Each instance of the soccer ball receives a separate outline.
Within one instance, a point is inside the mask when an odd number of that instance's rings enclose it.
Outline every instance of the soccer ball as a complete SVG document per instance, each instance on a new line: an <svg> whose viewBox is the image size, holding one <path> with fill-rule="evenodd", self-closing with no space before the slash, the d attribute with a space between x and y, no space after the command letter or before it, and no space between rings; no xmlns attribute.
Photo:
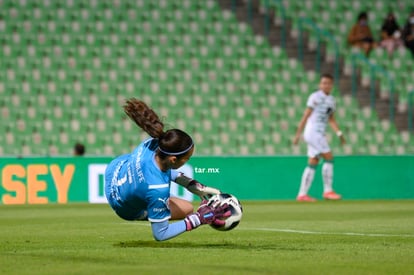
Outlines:
<svg viewBox="0 0 414 275"><path fill-rule="evenodd" d="M233 195L225 193L220 193L222 194L215 195L211 197L208 201L208 205L212 205L216 207L220 205L222 205L226 203L228 204L232 215L227 218L225 218L226 223L222 226L220 226L212 224L210 226L217 230L222 231L228 231L233 229L239 224L242 217L243 209L241 204L239 200Z"/></svg>

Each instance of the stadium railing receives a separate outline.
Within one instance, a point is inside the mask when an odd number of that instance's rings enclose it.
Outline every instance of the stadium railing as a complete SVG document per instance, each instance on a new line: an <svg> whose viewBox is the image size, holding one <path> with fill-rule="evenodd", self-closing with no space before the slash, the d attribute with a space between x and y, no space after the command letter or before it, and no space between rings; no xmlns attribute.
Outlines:
<svg viewBox="0 0 414 275"><path fill-rule="evenodd" d="M411 133L413 133L414 129L412 128L414 127L413 122L413 113L414 105L413 107L414 101L414 90L411 90L408 94L408 128Z"/></svg>
<svg viewBox="0 0 414 275"><path fill-rule="evenodd" d="M281 32L281 44L282 48L286 48L286 15L284 6L281 0L261 0L264 11L265 16L264 17L264 33L268 38L270 34L270 15L269 13L270 9L270 5L277 7L276 12L280 13L280 18L282 21L280 25L282 29ZM252 0L247 0L247 18L250 23L252 23L253 17L253 4ZM236 12L237 0L231 0L231 8L233 12Z"/></svg>
<svg viewBox="0 0 414 275"><path fill-rule="evenodd" d="M356 94L356 89L357 63L358 59L363 64L368 65L370 77L370 102L371 108L375 108L376 99L375 90L375 80L383 76L387 80L389 99L389 120L394 122L395 112L395 94L394 81L387 70L380 66L373 64L364 56L360 52L351 54L352 70L352 93L355 98ZM326 46L331 45L334 52L334 75L337 82L339 78L339 58L340 60L339 46L334 36L327 30L318 26L311 18L302 17L297 20L299 31L299 59L303 62L303 37L304 25L309 26L316 34L317 43L316 50L317 50L316 71L320 71L321 54L320 49L320 43L322 39L327 43ZM277 12L281 20L281 44L282 48L286 48L286 23L287 18L285 8L282 0L261 0L265 10L265 34L269 35L270 25L270 20L269 11L271 6L276 8L275 12ZM248 7L247 11L249 20L252 20L252 0L247 0ZM233 0L232 6L234 12L237 0Z"/></svg>
<svg viewBox="0 0 414 275"><path fill-rule="evenodd" d="M370 105L373 110L376 104L376 93L375 81L381 76L386 78L389 90L389 120L394 122L395 108L395 102L394 97L395 93L394 88L394 82L388 71L378 65L374 64L367 59L362 53L356 52L351 55L352 71L352 76L351 74L352 82L352 94L354 98L356 96L357 88L357 65L361 69L363 65L368 66L369 70L370 94Z"/></svg>
<svg viewBox="0 0 414 275"><path fill-rule="evenodd" d="M247 2L247 10L246 8L248 22L251 24L253 19L253 4L252 0L248 0L244 2ZM237 0L232 0L231 3L231 8L233 13L235 13L236 12ZM267 13L266 15L268 15Z"/></svg>
<svg viewBox="0 0 414 275"><path fill-rule="evenodd" d="M333 46L334 54L334 79L338 84L339 74L339 49L338 44L333 35L328 31L319 27L312 19L306 17L302 17L298 19L298 28L299 34L298 38L299 50L299 59L303 62L304 45L303 36L305 25L309 27L316 35L316 72L320 73L322 55L321 50L321 42L324 41L327 47L329 46Z"/></svg>
<svg viewBox="0 0 414 275"><path fill-rule="evenodd" d="M280 34L281 46L284 50L286 47L286 20L287 20L285 8L281 0L264 0L265 14L265 33L269 36L270 20L269 12L270 8L270 4L271 4L276 7L277 7L276 12L278 12L281 20L280 24L281 30Z"/></svg>
<svg viewBox="0 0 414 275"><path fill-rule="evenodd" d="M327 45L332 46L334 51L334 74L336 82L339 78L339 49L338 44L333 35L328 31L317 26L316 22L309 18L305 17L298 18L299 36L299 53L298 53L300 61L304 61L303 60L304 45L303 40L304 24L310 27L312 31L314 31L317 37L317 44L316 51L317 49L316 66L316 72L320 73L321 62L322 56L320 48L320 42L325 41ZM286 48L286 14L284 6L281 0L263 0L264 13L265 15L264 29L264 33L269 37L270 29L270 14L269 16L270 4L276 6L276 10L279 14L281 21L280 23L281 27L281 44L282 48ZM247 12L249 20L251 20L252 12L252 0L247 0L248 5ZM235 7L236 0L232 0L232 7Z"/></svg>

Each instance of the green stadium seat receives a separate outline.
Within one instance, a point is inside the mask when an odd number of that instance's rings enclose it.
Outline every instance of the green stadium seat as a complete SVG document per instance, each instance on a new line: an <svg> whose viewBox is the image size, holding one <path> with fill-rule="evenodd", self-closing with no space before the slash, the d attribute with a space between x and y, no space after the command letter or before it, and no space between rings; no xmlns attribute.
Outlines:
<svg viewBox="0 0 414 275"><path fill-rule="evenodd" d="M123 115L121 106L124 99L132 96L141 98L165 117L166 122L189 131L196 139L198 153L207 155L246 154L304 154L307 145L292 146L291 137L297 122L300 118L308 95L317 84L317 74L307 74L300 63L288 59L286 52L278 47L271 48L265 38L254 35L248 23L239 23L231 11L222 11L215 1L96 1L3 1L0 24L1 43L0 54L0 66L6 73L0 76L0 106L2 112L18 122L15 130L8 124L0 125L6 132L5 138L0 139L0 152L7 154L70 154L71 144L82 136L90 154L117 154L126 152L137 145L142 135L139 129ZM394 143L385 149L375 144L370 147L361 136L353 138L347 153L391 152L403 142L388 139L388 133L394 133L393 127L381 128L370 120L378 120L374 114L367 114L358 123L359 107L354 100L338 98L338 117L347 121L347 128L354 130L369 127L373 132L373 141ZM320 16L313 18L325 25L335 25L340 20L346 20L340 28L342 35L355 18L354 12L345 12L355 5L372 8L376 13L393 6L368 3L332 3L324 6L320 1L288 2L288 16L317 12ZM411 65L406 62L383 62L382 53L373 52L379 65L399 67L401 87L409 87L411 76L404 71ZM395 56L406 59L406 52L396 52ZM32 139L19 138L22 133ZM26 106L21 110L16 110L15 106Z"/></svg>

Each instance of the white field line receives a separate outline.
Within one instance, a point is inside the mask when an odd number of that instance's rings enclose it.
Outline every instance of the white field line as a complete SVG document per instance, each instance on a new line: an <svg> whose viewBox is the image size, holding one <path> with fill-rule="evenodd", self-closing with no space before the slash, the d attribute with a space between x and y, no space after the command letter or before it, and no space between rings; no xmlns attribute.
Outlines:
<svg viewBox="0 0 414 275"><path fill-rule="evenodd" d="M254 231L261 231L276 232L291 233L304 234L325 235L334 235L355 236L380 237L414 237L414 234L397 234L375 233L367 233L345 232L321 232L317 231L299 230L289 229L267 228L245 228L241 227L243 228L238 228L239 230Z"/></svg>
<svg viewBox="0 0 414 275"><path fill-rule="evenodd" d="M291 233L302 234L325 235L332 235L355 236L378 237L403 237L414 238L414 234L397 234L375 233L367 233L345 232L322 232L318 231L300 230L289 229L273 228L248 228L240 227L235 230L256 231L263 231L274 232ZM122 222L122 224L125 224L143 226L149 227L151 225L148 223L142 223L126 222Z"/></svg>

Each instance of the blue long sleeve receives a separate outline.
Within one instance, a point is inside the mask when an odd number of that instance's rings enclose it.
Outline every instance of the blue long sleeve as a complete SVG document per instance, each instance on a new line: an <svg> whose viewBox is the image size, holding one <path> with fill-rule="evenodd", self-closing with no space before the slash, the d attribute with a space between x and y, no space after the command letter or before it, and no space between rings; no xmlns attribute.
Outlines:
<svg viewBox="0 0 414 275"><path fill-rule="evenodd" d="M161 222L152 222L151 225L152 231L154 238L158 241L162 241L167 240L181 234L186 231L186 225L184 221L185 220L183 220L176 222L170 224L167 219L167 221Z"/></svg>

